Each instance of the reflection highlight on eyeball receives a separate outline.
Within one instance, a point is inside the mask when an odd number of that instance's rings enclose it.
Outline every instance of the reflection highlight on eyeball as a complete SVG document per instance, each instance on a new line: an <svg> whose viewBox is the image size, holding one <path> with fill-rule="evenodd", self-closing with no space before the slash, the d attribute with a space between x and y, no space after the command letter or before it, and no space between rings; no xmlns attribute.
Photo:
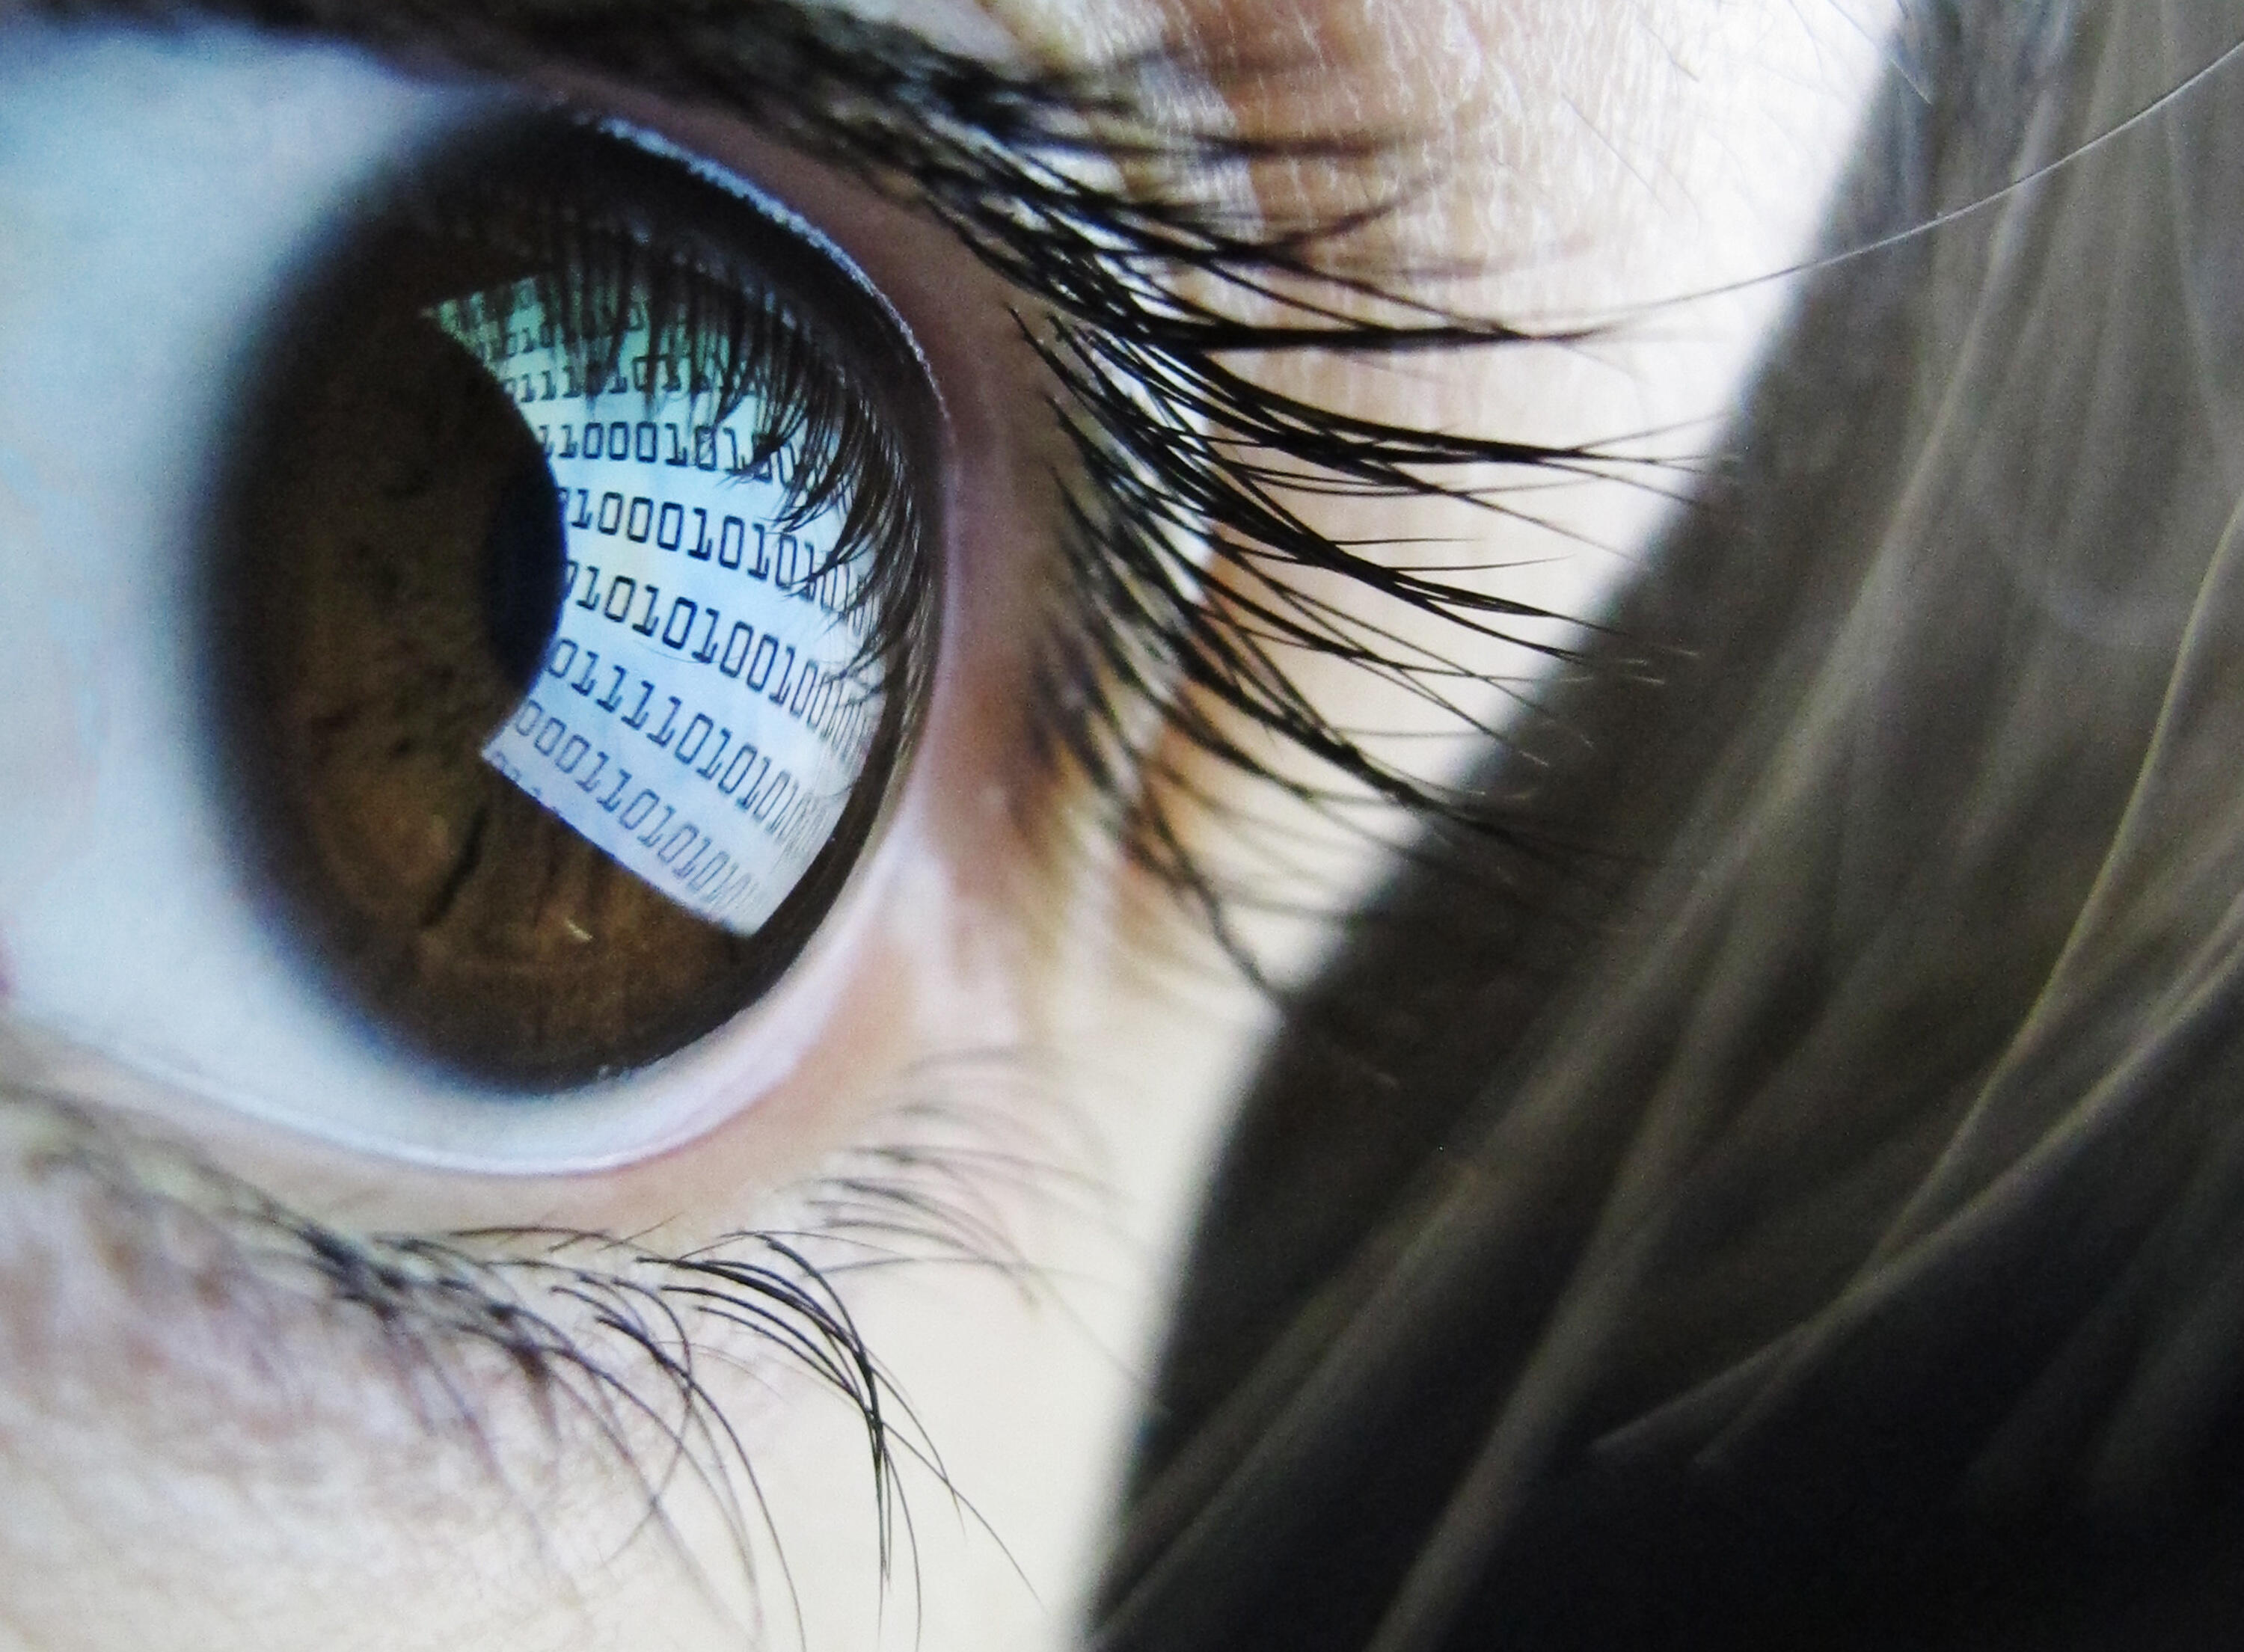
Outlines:
<svg viewBox="0 0 2244 1652"><path fill-rule="evenodd" d="M280 918L349 1011L408 1049L501 1089L548 1092L645 1067L698 1040L770 988L824 921L884 799L903 741L926 603L927 465L903 429L922 414L891 393L901 343L850 309L850 273L772 213L728 198L606 130L534 117L392 187L280 334L260 405L245 421L212 571L213 668L247 830L273 868ZM712 236L700 224L728 204L736 219Z"/></svg>
<svg viewBox="0 0 2244 1652"><path fill-rule="evenodd" d="M862 657L869 641L862 577L840 555L841 505L832 502L795 523L788 483L801 457L789 449L754 450L755 408L718 420L711 395L696 396L654 340L643 305L628 316L612 381L597 389L584 386L527 282L497 307L478 298L439 306L436 320L513 391L535 424L556 487L566 545L557 619L530 693L483 748L483 758L625 868L712 922L751 935L770 917L826 842L867 759L885 696ZM601 417L636 391L635 419ZM497 350L482 343L486 326L504 315Z"/></svg>

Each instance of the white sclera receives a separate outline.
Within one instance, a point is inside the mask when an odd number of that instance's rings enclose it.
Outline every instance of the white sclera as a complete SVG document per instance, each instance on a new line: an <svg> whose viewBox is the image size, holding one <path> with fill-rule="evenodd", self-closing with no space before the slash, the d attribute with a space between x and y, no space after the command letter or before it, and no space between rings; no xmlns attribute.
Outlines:
<svg viewBox="0 0 2244 1652"><path fill-rule="evenodd" d="M483 758L624 867L698 914L745 935L766 922L825 846L862 772L883 704L875 664L863 658L869 615L857 598L864 556L833 561L844 506L838 497L801 523L789 519L797 454L790 447L755 461L760 406L753 400L722 416L653 341L643 304L625 320L613 379L589 394L539 305L534 281L502 293L477 295L437 307L436 322L474 352L513 397L543 443L561 499L568 562L558 627L530 695L484 747ZM506 318L503 333L485 326L486 306Z"/></svg>

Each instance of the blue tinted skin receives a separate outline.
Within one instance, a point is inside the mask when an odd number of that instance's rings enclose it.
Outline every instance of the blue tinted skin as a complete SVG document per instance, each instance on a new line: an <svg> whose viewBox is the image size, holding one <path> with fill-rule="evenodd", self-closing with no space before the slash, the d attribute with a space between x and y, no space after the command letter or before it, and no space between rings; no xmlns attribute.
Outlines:
<svg viewBox="0 0 2244 1652"><path fill-rule="evenodd" d="M846 186L715 114L664 108L619 85L572 89L768 184L856 258L925 348L952 425L950 587L927 737L865 873L787 984L678 1068L498 1127L438 1085L330 1040L207 832L156 833L203 808L159 603L73 582L94 544L154 585L191 566L190 499L211 460L213 401L260 293L281 291L335 179L438 130L471 94L315 49L186 31L132 48L0 22L0 381L53 400L0 413L0 559L41 617L3 633L33 671L0 734L0 820L24 849L0 875L8 1073L163 1132L340 1233L427 1233L521 1223L619 1234L676 1255L743 1230L832 1229L837 1196L865 1217L822 1261L923 1260L836 1275L848 1315L912 1411L902 1414L887 1571L862 1417L832 1386L736 1324L693 1322L706 1423L674 1472L665 1440L677 1395L546 1274L509 1273L511 1287L653 1408L557 1401L484 1338L429 1331L418 1305L389 1320L349 1307L264 1217L162 1218L51 1160L81 1126L23 1105L10 1109L0 1242L0 1646L448 1649L740 1646L1007 1649L1070 1643L1193 1199L1268 1013L1181 916L1102 853L1051 854L1079 799L1019 792L1020 637L1040 597L1050 431L1001 288L932 225ZM1448 301L1532 323L1619 316L1790 265L1802 253L1884 49L1885 9L1840 0L1386 5L1375 29L1347 6L1225 0L1179 8L1040 1L896 10L939 41L990 56L1080 60L1169 31L1228 45L1281 38L1326 66L1288 84L1308 107L1243 106L1180 88L1203 115L1422 133L1428 192L1366 249L1390 266L1488 266ZM1781 282L1660 308L1592 348L1287 368L1281 388L1334 408L1558 443L1653 429L1709 442L1786 298ZM1558 612L1593 616L1659 521L1659 502L1629 487L1591 484L1538 502L1541 521L1310 503L1335 536L1378 535ZM1202 853L1310 906L1343 907L1377 865L1364 840L1290 818L1266 795L1264 832L1206 831ZM1301 686L1422 771L1457 759L1459 725L1342 667L1319 664ZM198 372L165 378L130 348L105 358L100 327L162 302ZM1498 720L1529 655L1432 637L1486 680L1470 709ZM188 1213L233 1199L155 1152L125 1157ZM1032 1264L1028 1278L894 1226L938 1195L966 1251ZM1289 211L1345 200L1341 182L1309 165L1260 181ZM1253 935L1281 974L1314 956L1319 929L1273 925ZM80 858L107 846L142 884L105 893ZM578 1249L571 1262L613 1279L629 1258ZM477 1257L544 1257L538 1243L484 1241Z"/></svg>

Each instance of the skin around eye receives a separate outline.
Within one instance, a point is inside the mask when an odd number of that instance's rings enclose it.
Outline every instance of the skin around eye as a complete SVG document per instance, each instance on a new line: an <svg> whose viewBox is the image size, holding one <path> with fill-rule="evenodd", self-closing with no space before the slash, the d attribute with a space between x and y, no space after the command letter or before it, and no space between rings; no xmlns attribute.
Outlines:
<svg viewBox="0 0 2244 1652"><path fill-rule="evenodd" d="M309 1224L283 1219L236 1188L220 1196L162 1151L92 1150L66 1115L11 1111L0 1461L0 1586L9 1630L38 1646L474 1647L736 1644L1031 1648L1070 1643L1156 1326L1165 1278L1265 1008L1205 957L1166 968L1127 928L1127 873L1098 853L1048 857L1013 737L1049 541L1050 416L1002 287L904 203L842 192L725 112L603 84L601 103L808 210L896 307L942 386L954 445L944 651L916 764L946 778L902 800L864 900L803 958L801 983L751 1015L761 1054L668 1075L714 1107L779 1070L781 1082L720 1129L689 1108L658 1156L632 1126L585 1122L563 1160L578 1176L490 1177L503 1136L458 1123L460 1094L427 1075L390 1096L447 1148L405 1167L363 1136L311 1143L206 1108L83 1048L139 1055L184 1028L235 1050L325 1008L278 947L210 967L211 923L245 934L257 899L230 874L221 813L190 783L177 794L199 849L162 880L117 839L118 993L159 980L172 1008L85 1027L64 1050L10 1024L16 1086L152 1115ZM253 268L187 260L121 289L118 266L89 257L63 286L93 293L81 310L0 308L5 381L67 386L139 361L139 394L0 434L10 559L125 523L152 548L186 556L220 418L206 395L233 361L128 349L102 331L176 306L191 274L223 315L176 315L191 337L232 336L305 255L288 192L183 172L246 130L262 166L318 162L316 132L344 133L343 174L460 119L456 97L337 54L292 94L263 75L273 41L193 37L78 59L85 42L8 46L26 91L0 108L36 137L106 84L126 108L71 149L78 171L0 191L0 260L48 261L31 226L98 223L145 154L121 137L132 109L206 111L212 134L138 183L147 222L189 199L213 225L248 226ZM1572 199L1620 111L1666 98L1673 125L1646 123L1637 158L1688 149L1669 212L1621 213L1592 308L1693 284L1706 226L1687 207L1752 153L1727 126L1797 88L1805 47L1675 59L1673 83L1616 6L1605 36L1516 8L1408 7L1409 52L1346 39L1342 12L1234 3L1195 12L1183 26L1218 44L1317 30L1338 101L1431 122L1517 50L1549 53L1551 104L1516 118L1492 101L1453 187L1517 187L1497 136L1540 143L1551 107L1613 110L1539 152L1531 187ZM1773 309L1707 322L1712 346L1517 378L1465 357L1388 374L1331 361L1294 387L1319 407L1379 407L1420 427L1512 422L1555 440L1644 428L1671 410L1725 404ZM781 1251L727 1237L822 1235L837 1303L913 1433L897 1448L913 1521L884 1561L860 1410L754 1326L788 1287L824 1301ZM70 829L123 830L101 776L78 759L83 723L127 723L135 758L179 774L192 731L118 671L74 669L110 697L90 719L64 696L15 720L5 772L53 774ZM559 1371L485 1318L435 1325L432 1302L483 1304L497 1279L655 1406L620 1457L600 1437L599 1390L524 1383L523 1370ZM1058 6L1005 15L1024 56L1078 59L1160 32L1167 14ZM1791 262L1828 175L1808 165L1778 188L1784 211L1723 217L1724 257L1747 271ZM689 1311L713 1411L678 1411L620 1323L674 1357L667 1310ZM71 469L133 408L179 421L140 481ZM1822 97L1789 104L1814 155L1838 156L1865 80L1815 70ZM738 1440L717 1494L663 1473L679 1415ZM1431 214L1419 246L1498 263L1519 223ZM9 924L13 1022L33 1019L35 926ZM41 562L47 608L89 599L65 561ZM1589 536L1626 549L1646 518L1633 497ZM131 600L192 600L160 560ZM1342 898L1362 866L1308 869L1321 899ZM1460 543L1457 561L1518 561L1519 542ZM183 651L152 624L149 658L185 682ZM69 830L42 827L40 873L76 850ZM949 1245L926 1242L929 1204L951 1211ZM41 630L30 644L64 657L82 639ZM859 1376L848 1338L812 1344ZM184 71L167 89L137 52ZM531 1234L429 1237L498 1224ZM1355 535L1346 505L1320 520Z"/></svg>

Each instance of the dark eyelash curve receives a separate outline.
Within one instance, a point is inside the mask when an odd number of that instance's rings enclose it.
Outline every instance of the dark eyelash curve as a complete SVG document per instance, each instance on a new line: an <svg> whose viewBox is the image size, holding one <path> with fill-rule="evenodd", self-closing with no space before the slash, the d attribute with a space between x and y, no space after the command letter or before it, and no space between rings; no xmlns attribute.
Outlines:
<svg viewBox="0 0 2244 1652"><path fill-rule="evenodd" d="M1565 617L1385 563L1321 531L1285 502L1284 491L1503 506L1487 488L1445 480L1443 473L1527 470L1609 476L1629 463L1610 450L1436 433L1349 415L1273 392L1239 363L1305 354L1378 357L1465 347L1580 342L1579 334L1534 334L1402 297L1392 281L1349 269L1335 251L1346 236L1406 204L1408 185L1386 190L1354 212L1272 223L1231 206L1207 184L1266 160L1371 165L1390 152L1377 137L1244 137L1184 127L1151 113L1143 92L1180 67L1159 56L1079 72L1016 78L962 63L913 38L824 11L761 3L701 10L754 23L754 58L734 55L727 98L790 141L929 210L982 261L1031 300L1016 315L1054 381L1053 410L1077 455L1058 549L1070 590L1031 691L1040 753L1088 779L1130 854L1199 907L1249 974L1260 972L1224 919L1234 898L1199 866L1172 805L1209 800L1158 747L1172 734L1222 765L1326 811L1347 807L1348 793L1281 774L1235 732L1238 723L1268 735L1420 821L1527 848L1538 842L1531 822L1481 795L1429 782L1377 756L1293 686L1283 653L1347 659L1438 704L1462 725L1495 735L1450 699L1443 684L1471 673L1347 603L1307 597L1294 582L1301 572L1337 577L1365 599L1567 659L1571 651L1516 636L1507 625ZM1085 161L1128 175L1128 184L1087 179ZM871 84L858 66L870 56L885 71Z"/></svg>
<svg viewBox="0 0 2244 1652"><path fill-rule="evenodd" d="M1377 756L1294 687L1282 655L1337 657L1398 684L1487 735L1443 686L1471 673L1363 612L1386 606L1568 658L1568 651L1515 637L1506 626L1561 616L1387 563L1321 531L1288 505L1281 494L1348 493L1360 498L1445 498L1504 509L1488 489L1445 480L1443 473L1528 470L1610 475L1624 462L1610 451L1433 433L1343 414L1274 393L1239 364L1299 354L1375 356L1578 339L1527 332L1401 298L1389 282L1348 269L1334 252L1344 237L1403 204L1408 190L1392 190L1353 212L1273 224L1228 205L1208 184L1264 160L1373 163L1389 152L1377 138L1236 136L1182 127L1149 113L1141 92L1176 67L1159 56L1078 73L1020 78L965 64L907 36L785 3L701 9L754 25L753 57L697 36L693 49L731 70L723 93L787 140L934 212L964 246L1027 299L1016 316L1053 381L1052 409L1077 456L1058 548L1067 585L1029 698L1038 755L1085 778L1127 853L1197 907L1239 965L1259 979L1250 947L1234 940L1226 915L1240 897L1200 866L1179 810L1216 805L1160 747L1167 738L1332 815L1355 794L1279 772L1238 731L1257 730L1422 822L1528 848L1538 839L1531 822L1482 795L1430 783ZM1362 608L1303 594L1302 571L1336 577L1363 597ZM1088 180L1084 162L1127 173L1129 185ZM858 67L870 57L884 66L875 84Z"/></svg>

